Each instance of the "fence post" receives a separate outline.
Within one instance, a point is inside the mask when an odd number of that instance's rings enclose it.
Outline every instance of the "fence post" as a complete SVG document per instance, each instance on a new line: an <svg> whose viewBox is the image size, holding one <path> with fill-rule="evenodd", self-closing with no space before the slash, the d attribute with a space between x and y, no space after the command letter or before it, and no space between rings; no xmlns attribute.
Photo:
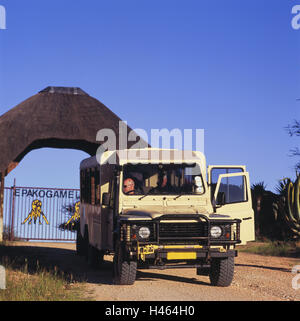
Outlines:
<svg viewBox="0 0 300 321"><path fill-rule="evenodd" d="M16 179L14 179L14 184L11 190L12 194L11 211L11 222L10 231L9 240L12 241L14 240L14 225L15 207L15 195L16 183Z"/></svg>
<svg viewBox="0 0 300 321"><path fill-rule="evenodd" d="M4 241L3 240L3 210L4 192L4 172L0 172L0 242Z"/></svg>

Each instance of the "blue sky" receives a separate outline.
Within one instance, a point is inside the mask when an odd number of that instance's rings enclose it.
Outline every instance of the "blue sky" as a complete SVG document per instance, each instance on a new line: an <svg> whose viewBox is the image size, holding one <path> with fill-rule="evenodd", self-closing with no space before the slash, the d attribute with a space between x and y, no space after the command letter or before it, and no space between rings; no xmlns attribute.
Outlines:
<svg viewBox="0 0 300 321"><path fill-rule="evenodd" d="M249 170L252 184L263 180L272 191L280 178L295 176L293 167L298 160L289 156L290 149L299 145L300 138L290 138L283 128L296 119L300 119L300 81L300 30L295 30L291 27L292 7L300 2L283 0L268 1L258 0L247 1L235 0L220 1L202 0L64 0L40 1L0 0L7 10L7 30L0 30L0 115L47 86L74 86L79 87L102 102L133 128L143 128L149 133L152 128L205 129L205 151L208 164L245 164ZM7 176L6 184L11 185L15 177L21 186L63 187L77 188L79 184L78 166L80 162L88 154L71 150L41 149L29 153L15 170Z"/></svg>

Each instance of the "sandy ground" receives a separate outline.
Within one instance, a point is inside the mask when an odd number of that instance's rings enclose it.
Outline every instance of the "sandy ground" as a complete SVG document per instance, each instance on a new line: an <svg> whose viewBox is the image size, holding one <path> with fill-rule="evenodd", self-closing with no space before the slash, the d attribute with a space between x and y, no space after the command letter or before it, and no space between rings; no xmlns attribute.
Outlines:
<svg viewBox="0 0 300 321"><path fill-rule="evenodd" d="M27 243L13 243L13 247L17 246L21 248L23 255L28 254L38 259L44 264L55 266L58 270L70 275L75 282L79 282L83 285L85 290L82 296L98 301L300 301L300 274L292 274L292 267L300 264L300 259L275 257L269 257L240 252L235 261L235 273L232 285L226 288L211 287L208 276L196 276L196 269L152 270L138 270L136 283L131 286L118 286L113 284L112 273L112 256L105 256L105 262L101 269L95 270L88 267L85 259L75 254L75 244L53 243ZM292 282L298 279L299 289L293 289Z"/></svg>

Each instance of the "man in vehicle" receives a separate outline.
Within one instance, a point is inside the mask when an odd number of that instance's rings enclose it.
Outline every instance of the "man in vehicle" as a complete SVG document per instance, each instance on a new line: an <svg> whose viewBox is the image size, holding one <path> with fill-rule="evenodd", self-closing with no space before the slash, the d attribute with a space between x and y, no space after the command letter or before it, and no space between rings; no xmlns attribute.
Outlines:
<svg viewBox="0 0 300 321"><path fill-rule="evenodd" d="M135 194L135 183L133 179L129 178L128 178L124 180L123 187L123 193L127 195L131 195Z"/></svg>

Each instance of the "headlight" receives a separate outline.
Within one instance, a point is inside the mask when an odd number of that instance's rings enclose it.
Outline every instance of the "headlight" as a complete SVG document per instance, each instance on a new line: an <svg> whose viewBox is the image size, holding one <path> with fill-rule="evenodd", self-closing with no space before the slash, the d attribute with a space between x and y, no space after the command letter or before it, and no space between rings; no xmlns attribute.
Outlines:
<svg viewBox="0 0 300 321"><path fill-rule="evenodd" d="M147 227L142 227L140 228L139 229L138 234L140 238L144 239L149 238L150 234L150 229Z"/></svg>
<svg viewBox="0 0 300 321"><path fill-rule="evenodd" d="M211 227L210 231L210 235L214 238L219 238L222 234L222 229L218 226L214 226L212 227Z"/></svg>

